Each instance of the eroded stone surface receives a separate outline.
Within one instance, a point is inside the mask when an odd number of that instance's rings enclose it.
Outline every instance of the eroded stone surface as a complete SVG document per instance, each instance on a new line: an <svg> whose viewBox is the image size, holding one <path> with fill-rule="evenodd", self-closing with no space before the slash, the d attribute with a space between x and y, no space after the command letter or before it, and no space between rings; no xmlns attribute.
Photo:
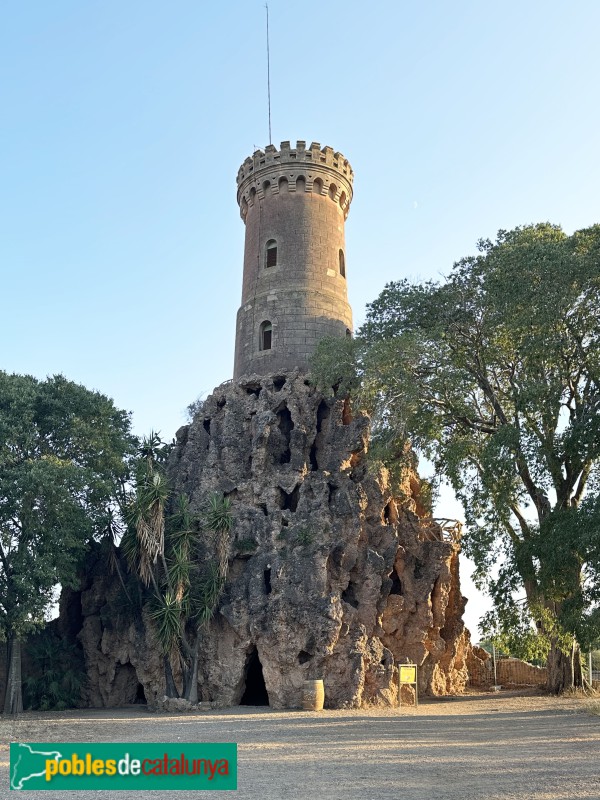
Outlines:
<svg viewBox="0 0 600 800"><path fill-rule="evenodd" d="M205 402L192 424L179 430L168 470L176 491L187 493L196 512L214 491L231 499L234 519L227 584L218 611L202 640L199 676L200 700L226 705L252 701L252 685L262 673L271 707L299 707L304 679L324 679L327 706L337 707L396 702L394 663L410 660L419 665L420 690L436 694L461 691L467 680L465 654L470 645L461 619L464 606L458 579L458 545L442 539L441 528L418 513L418 480L413 473L393 492L387 471L367 469L368 418L361 416L352 419L343 400L323 397L297 372L221 385ZM158 705L164 694L163 665L145 613L137 621L107 620L102 608L109 594L120 591L115 577L91 577L81 595L82 628L79 637L84 646L90 679L90 704L115 705L132 700L134 682L142 683L147 701Z"/></svg>
<svg viewBox="0 0 600 800"><path fill-rule="evenodd" d="M367 469L368 418L361 416L351 420L342 400L325 398L296 373L266 378L253 378L220 387L207 400L191 426L180 429L170 471L177 490L187 493L196 509L211 492L222 492L231 498L235 519L229 582L218 615L202 649L201 681L203 697L232 705L239 702L245 689L248 654L257 649L271 706L299 706L303 680L324 678L327 705L336 706L395 701L393 663L409 659L420 665L421 689L440 694L463 689L467 676L464 657L468 641L461 619L464 603L459 591L457 545L440 540L441 529L417 516L409 477L402 488L404 501L395 498L386 471L373 474Z"/></svg>

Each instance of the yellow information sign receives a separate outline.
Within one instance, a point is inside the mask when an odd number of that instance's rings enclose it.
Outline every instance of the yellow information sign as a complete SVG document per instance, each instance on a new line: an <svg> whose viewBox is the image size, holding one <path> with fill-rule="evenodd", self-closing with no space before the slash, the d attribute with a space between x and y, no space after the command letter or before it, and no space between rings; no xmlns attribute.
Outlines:
<svg viewBox="0 0 600 800"><path fill-rule="evenodd" d="M406 685L414 686L414 704L416 708L418 706L417 665L408 663L410 664L398 664L398 702L401 707L402 703L402 687Z"/></svg>
<svg viewBox="0 0 600 800"><path fill-rule="evenodd" d="M408 666L404 665L400 667L400 684L412 684L416 683L416 666L412 665Z"/></svg>

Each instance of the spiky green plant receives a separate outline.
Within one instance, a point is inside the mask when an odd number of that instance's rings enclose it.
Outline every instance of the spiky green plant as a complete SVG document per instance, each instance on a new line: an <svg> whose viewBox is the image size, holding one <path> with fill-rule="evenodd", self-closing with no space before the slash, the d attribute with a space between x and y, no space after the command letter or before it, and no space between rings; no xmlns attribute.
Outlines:
<svg viewBox="0 0 600 800"><path fill-rule="evenodd" d="M68 642L47 628L30 639L27 645L29 675L24 679L24 708L35 710L62 710L79 706L82 700L82 695L87 679L82 649Z"/></svg>

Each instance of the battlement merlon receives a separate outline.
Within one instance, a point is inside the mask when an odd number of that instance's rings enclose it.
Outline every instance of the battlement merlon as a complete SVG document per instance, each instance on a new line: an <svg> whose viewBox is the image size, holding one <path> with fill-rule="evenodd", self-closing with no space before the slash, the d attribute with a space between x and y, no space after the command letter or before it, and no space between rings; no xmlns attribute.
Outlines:
<svg viewBox="0 0 600 800"><path fill-rule="evenodd" d="M304 140L298 140L294 149L287 140L282 142L279 150L273 145L268 145L264 150L256 150L251 157L246 158L238 171L237 180L238 189L237 198L243 220L248 207L253 204L255 194L262 199L266 183L274 193L278 193L281 178L285 178L291 192L296 192L296 178L304 178L304 191L312 193L315 189L315 181L319 179L321 186L320 194L330 197L341 205L346 218L352 198L354 173L347 159L340 153L327 146L321 148L319 143L313 141L308 149Z"/></svg>

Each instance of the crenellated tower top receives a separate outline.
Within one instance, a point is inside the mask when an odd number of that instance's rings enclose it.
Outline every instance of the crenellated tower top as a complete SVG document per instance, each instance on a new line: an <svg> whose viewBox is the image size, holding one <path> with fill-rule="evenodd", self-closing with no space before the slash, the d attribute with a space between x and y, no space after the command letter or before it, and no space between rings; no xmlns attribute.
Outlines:
<svg viewBox="0 0 600 800"><path fill-rule="evenodd" d="M291 369L309 370L311 357L320 339L327 336L344 337L352 333L352 313L348 302L345 224L353 194L353 171L347 159L333 148L313 142L308 149L301 139L293 149L288 141L282 142L279 150L273 145L257 151L244 161L237 174L237 198L245 228L245 238L242 301L237 318L234 376L236 380L245 375L271 375Z"/></svg>
<svg viewBox="0 0 600 800"><path fill-rule="evenodd" d="M273 145L268 145L264 150L256 150L251 157L246 158L238 171L237 180L238 189L237 198L241 215L245 222L249 206L253 205L257 196L262 199L266 189L277 195L283 182L288 192L296 192L299 186L305 192L320 194L339 204L346 218L348 214L353 192L353 171L347 159L340 153L327 146L321 148L319 143L313 141L308 149L304 140L298 140L294 149L287 140L282 142L279 150Z"/></svg>

